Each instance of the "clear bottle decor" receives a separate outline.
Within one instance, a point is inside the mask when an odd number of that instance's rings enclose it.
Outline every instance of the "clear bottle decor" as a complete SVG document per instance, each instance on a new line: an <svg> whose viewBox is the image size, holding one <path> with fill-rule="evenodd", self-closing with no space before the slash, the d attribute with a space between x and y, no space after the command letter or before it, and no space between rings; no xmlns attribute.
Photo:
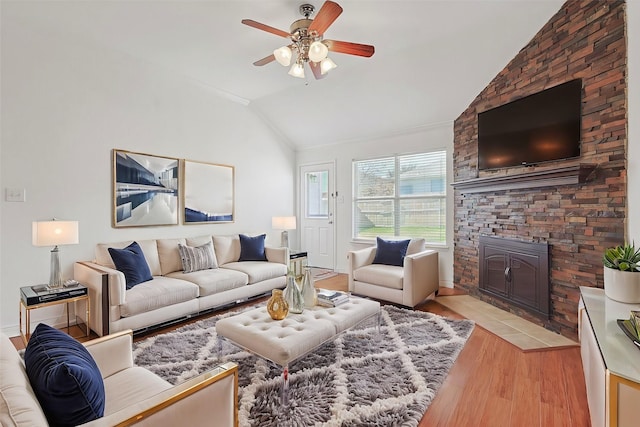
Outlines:
<svg viewBox="0 0 640 427"><path fill-rule="evenodd" d="M287 316L289 309L288 304L284 298L282 289L273 289L271 298L267 301L267 309L268 313L273 320L283 320Z"/></svg>
<svg viewBox="0 0 640 427"><path fill-rule="evenodd" d="M314 307L317 303L317 295L315 287L310 268L305 268L305 270L302 282L302 294L305 308L309 308Z"/></svg>
<svg viewBox="0 0 640 427"><path fill-rule="evenodd" d="M300 289L296 283L295 277L291 271L287 275L287 283L286 287L284 291L284 299L289 304L289 313L302 313L304 309L304 300Z"/></svg>

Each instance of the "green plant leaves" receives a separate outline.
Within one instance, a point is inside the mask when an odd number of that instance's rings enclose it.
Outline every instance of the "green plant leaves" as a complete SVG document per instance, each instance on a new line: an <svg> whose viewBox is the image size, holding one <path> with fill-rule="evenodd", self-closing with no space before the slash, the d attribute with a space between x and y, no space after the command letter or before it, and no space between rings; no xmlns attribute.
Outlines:
<svg viewBox="0 0 640 427"><path fill-rule="evenodd" d="M606 249L603 258L603 263L606 267L623 271L639 271L638 269L640 262L640 247L637 251L634 244L626 244L624 245Z"/></svg>

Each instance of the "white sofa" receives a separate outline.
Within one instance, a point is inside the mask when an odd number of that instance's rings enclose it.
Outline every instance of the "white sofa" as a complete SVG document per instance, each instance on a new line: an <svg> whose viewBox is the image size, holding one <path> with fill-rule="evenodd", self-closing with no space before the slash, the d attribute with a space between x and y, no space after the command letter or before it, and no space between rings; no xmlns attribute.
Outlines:
<svg viewBox="0 0 640 427"><path fill-rule="evenodd" d="M133 425L158 427L184 425L187 418L189 426L215 426L226 427L237 426L237 402L238 366L233 363L227 363L181 384L174 386L144 368L134 366L132 358L132 331L123 331L84 343L99 368L105 387L105 411L104 416L81 426L100 426ZM5 334L0 334L0 423L3 427L24 426L48 426L47 420L30 384L23 359Z"/></svg>
<svg viewBox="0 0 640 427"><path fill-rule="evenodd" d="M378 264L373 264L377 250L376 246L355 251L348 251L349 291L358 294L394 303L413 308L432 294L437 294L439 289L439 277L438 252L433 250L425 250L425 239L411 239L401 266Z"/></svg>
<svg viewBox="0 0 640 427"><path fill-rule="evenodd" d="M100 336L128 329L135 332L202 313L208 310L244 300L270 292L273 288L283 288L286 284L286 276L288 268L289 252L287 248L264 247L267 261L239 261L241 248L239 236L216 236L206 235L192 238L137 240L151 271L152 279L127 290L124 274L116 269L107 248L124 248L134 241L100 244L96 246L95 260L74 263L74 278L89 288L90 302L90 327ZM178 244L195 247L212 241L218 268L185 273L182 269L182 263L178 249Z"/></svg>

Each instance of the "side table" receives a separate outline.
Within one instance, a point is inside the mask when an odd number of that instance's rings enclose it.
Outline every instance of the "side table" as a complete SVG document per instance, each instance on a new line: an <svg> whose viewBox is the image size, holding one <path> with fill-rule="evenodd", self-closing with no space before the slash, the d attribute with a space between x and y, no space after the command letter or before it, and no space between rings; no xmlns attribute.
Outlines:
<svg viewBox="0 0 640 427"><path fill-rule="evenodd" d="M30 311L37 309L62 304L66 304L67 326L67 333L70 333L70 321L69 304L79 301L85 301L86 317L86 337L90 336L90 301L87 287L80 284L77 284L71 288L49 289L44 285L21 287L20 289L21 297L19 307L19 322L20 334L26 347L31 335L30 328L31 324ZM22 321L23 309L25 313L25 329L23 332L23 326Z"/></svg>
<svg viewBox="0 0 640 427"><path fill-rule="evenodd" d="M304 268L306 268L308 264L308 253L305 251L298 251L290 250L289 260L290 258L289 268L295 276L296 280L300 280L300 279L304 274Z"/></svg>
<svg viewBox="0 0 640 427"><path fill-rule="evenodd" d="M581 345L581 355L585 380L587 400L593 426L616 427L626 427L637 426L640 415L640 369L638 362L640 354L637 348L618 326L617 319L628 319L631 310L640 310L640 304L626 304L615 301L605 296L604 290L590 287L580 287L581 296L578 309L578 326Z"/></svg>

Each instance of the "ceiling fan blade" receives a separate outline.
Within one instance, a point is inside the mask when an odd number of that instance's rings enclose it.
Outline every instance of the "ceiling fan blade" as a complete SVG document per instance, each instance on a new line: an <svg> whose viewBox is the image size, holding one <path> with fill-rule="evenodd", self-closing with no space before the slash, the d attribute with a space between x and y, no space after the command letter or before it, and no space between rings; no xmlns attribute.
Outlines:
<svg viewBox="0 0 640 427"><path fill-rule="evenodd" d="M248 19L244 19L240 22L251 27L265 31L282 37L289 38L290 34L289 33L256 21Z"/></svg>
<svg viewBox="0 0 640 427"><path fill-rule="evenodd" d="M374 54L375 50L374 46L356 43L333 40L324 40L324 42L330 51L340 53L354 55L366 57L370 57Z"/></svg>
<svg viewBox="0 0 640 427"><path fill-rule="evenodd" d="M308 63L314 75L315 79L322 79L327 75L325 74L323 75L321 71L321 64L318 62L309 61Z"/></svg>
<svg viewBox="0 0 640 427"><path fill-rule="evenodd" d="M272 54L268 56L257 61L253 63L253 65L258 66L262 66L267 64L270 63L275 60L275 58L274 54Z"/></svg>
<svg viewBox="0 0 640 427"><path fill-rule="evenodd" d="M308 32L316 31L318 35L322 35L327 29L337 18L341 14L343 10L341 6L334 2L330 1L326 1L318 12L316 16L311 24L308 29Z"/></svg>

